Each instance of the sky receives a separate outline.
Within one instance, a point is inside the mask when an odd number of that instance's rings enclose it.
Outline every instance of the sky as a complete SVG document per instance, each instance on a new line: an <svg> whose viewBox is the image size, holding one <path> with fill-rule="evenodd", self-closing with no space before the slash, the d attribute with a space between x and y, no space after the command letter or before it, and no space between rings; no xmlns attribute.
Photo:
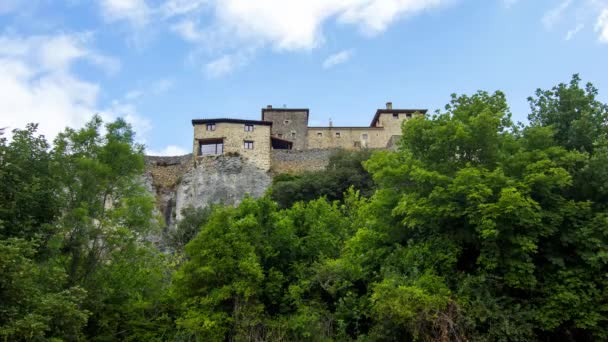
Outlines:
<svg viewBox="0 0 608 342"><path fill-rule="evenodd" d="M471 94L478 90L505 91L515 121L525 121L530 110L526 99L538 88L548 89L561 82L568 82L574 72L600 89L600 100L608 103L608 0L0 0L0 127L22 128L29 122L39 123L39 130L50 139L66 127L80 127L96 113L109 121L122 116L135 127L138 141L146 145L148 155L176 155L191 152L192 118L230 118L260 119L260 109L264 106L310 108L310 126L327 125L330 119L338 126L366 126L377 109L392 101L395 108L443 109L452 93Z"/></svg>

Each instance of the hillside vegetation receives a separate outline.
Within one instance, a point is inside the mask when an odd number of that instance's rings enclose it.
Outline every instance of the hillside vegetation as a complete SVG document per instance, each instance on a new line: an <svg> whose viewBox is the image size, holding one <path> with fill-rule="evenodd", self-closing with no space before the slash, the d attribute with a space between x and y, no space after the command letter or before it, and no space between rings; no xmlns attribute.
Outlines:
<svg viewBox="0 0 608 342"><path fill-rule="evenodd" d="M608 339L608 108L596 99L598 92L590 83L582 87L576 74L569 83L536 92L530 99L529 124L514 123L503 92L454 95L443 111L405 122L398 151L343 152L333 157L327 171L278 176L268 194L260 199L247 198L238 206L187 210L176 231L166 237L175 253L162 254L146 239L161 226L154 214L154 199L139 185L143 167L143 147L134 142L134 132L122 119L104 125L97 116L82 129L68 129L49 144L31 125L0 141L0 339L4 341L514 341L602 341Z"/></svg>

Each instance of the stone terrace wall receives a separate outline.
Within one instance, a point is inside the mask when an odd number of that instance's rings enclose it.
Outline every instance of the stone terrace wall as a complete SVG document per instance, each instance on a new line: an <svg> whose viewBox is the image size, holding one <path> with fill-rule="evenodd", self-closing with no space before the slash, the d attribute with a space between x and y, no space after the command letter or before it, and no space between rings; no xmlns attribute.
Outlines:
<svg viewBox="0 0 608 342"><path fill-rule="evenodd" d="M287 173L300 173L306 171L319 171L325 169L329 162L329 157L339 149L312 149L310 150L272 150L272 165L271 170L274 174Z"/></svg>

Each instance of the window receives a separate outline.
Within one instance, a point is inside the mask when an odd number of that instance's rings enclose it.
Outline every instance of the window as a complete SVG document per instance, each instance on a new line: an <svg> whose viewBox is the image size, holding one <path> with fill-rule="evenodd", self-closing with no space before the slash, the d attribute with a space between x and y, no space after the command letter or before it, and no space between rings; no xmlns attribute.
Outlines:
<svg viewBox="0 0 608 342"><path fill-rule="evenodd" d="M209 131L215 131L216 126L215 123L210 123L206 125L206 130Z"/></svg>
<svg viewBox="0 0 608 342"><path fill-rule="evenodd" d="M321 132L317 132L317 137L322 137L323 135L323 133Z"/></svg>
<svg viewBox="0 0 608 342"><path fill-rule="evenodd" d="M292 139L295 139L296 137L296 132L293 132L292 130L291 135Z"/></svg>
<svg viewBox="0 0 608 342"><path fill-rule="evenodd" d="M362 141L363 140L367 140L368 139L368 135L367 133L363 133L361 136Z"/></svg>
<svg viewBox="0 0 608 342"><path fill-rule="evenodd" d="M354 143L354 147L359 148L361 147L361 143L359 141L355 141Z"/></svg>
<svg viewBox="0 0 608 342"><path fill-rule="evenodd" d="M341 133L339 132L337 132L335 133L337 138L340 138L341 137Z"/></svg>
<svg viewBox="0 0 608 342"><path fill-rule="evenodd" d="M252 141L245 140L244 143L244 148L247 149L253 149L254 147L254 142Z"/></svg>
<svg viewBox="0 0 608 342"><path fill-rule="evenodd" d="M223 140L221 139L217 139L213 140L204 140L199 142L199 155L203 156L212 155L218 155L223 154Z"/></svg>
<svg viewBox="0 0 608 342"><path fill-rule="evenodd" d="M244 131L247 132L252 132L254 130L254 126L251 124L246 124L244 127Z"/></svg>
<svg viewBox="0 0 608 342"><path fill-rule="evenodd" d="M398 113L394 113L392 114L394 119L398 119L399 115Z"/></svg>
<svg viewBox="0 0 608 342"><path fill-rule="evenodd" d="M412 114L411 113L407 113L406 116L406 118L409 118L407 119L412 118Z"/></svg>

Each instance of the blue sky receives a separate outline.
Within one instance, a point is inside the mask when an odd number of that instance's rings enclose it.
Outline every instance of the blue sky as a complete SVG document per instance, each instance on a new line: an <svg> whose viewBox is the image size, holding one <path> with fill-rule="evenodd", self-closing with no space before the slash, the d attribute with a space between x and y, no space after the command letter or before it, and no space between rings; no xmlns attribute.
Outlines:
<svg viewBox="0 0 608 342"><path fill-rule="evenodd" d="M499 89L506 92L515 120L525 120L528 113L527 97L538 87L548 88L560 82L567 82L574 72L599 87L601 100L608 101L608 0L222 0L0 0L0 127L22 127L28 122L39 122L41 131L51 138L65 126L79 127L95 112L110 120L121 115L134 125L141 140L153 154L177 154L189 152L192 134L190 120L194 118L229 117L259 119L261 108L267 105L310 108L311 125L326 125L331 117L335 125L368 125L375 110L391 100L397 108L443 108L452 93L471 93L481 89L491 91Z"/></svg>

